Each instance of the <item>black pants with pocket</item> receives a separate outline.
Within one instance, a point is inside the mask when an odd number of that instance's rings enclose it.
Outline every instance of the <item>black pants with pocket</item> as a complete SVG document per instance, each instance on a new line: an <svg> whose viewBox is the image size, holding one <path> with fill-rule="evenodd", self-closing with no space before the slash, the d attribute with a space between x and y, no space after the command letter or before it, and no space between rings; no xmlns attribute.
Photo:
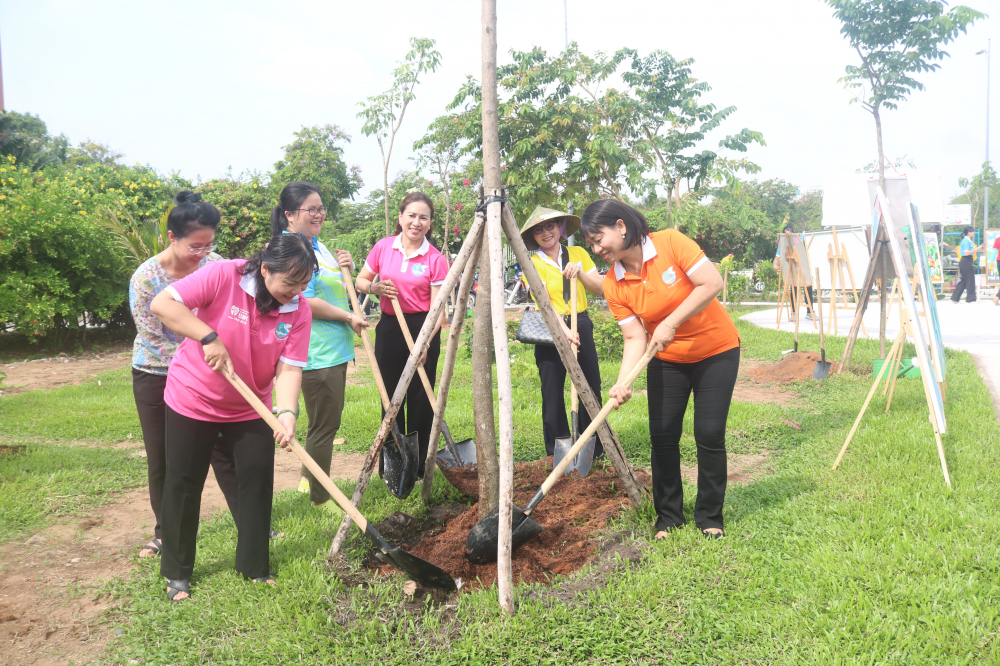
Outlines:
<svg viewBox="0 0 1000 666"><path fill-rule="evenodd" d="M376 328L375 354L388 395L391 400L404 370L410 352L395 314L383 313ZM396 422L401 432L418 432L419 458L418 477L423 477L434 413L420 377L415 372L397 416ZM435 384L437 365L440 353L440 331L431 338L424 367L432 388ZM415 342L427 316L427 312L403 314L411 335ZM386 412L383 405L382 416Z"/></svg>
<svg viewBox="0 0 1000 666"><path fill-rule="evenodd" d="M725 443L726 423L738 372L740 352L738 347L693 363L667 362L654 357L647 368L647 386L651 444L651 463L654 507L657 515L656 530L664 530L685 525L679 443L681 437L684 417L690 396L694 396L693 432L697 448L698 474L698 489L694 512L695 523L699 529L723 528L723 509L727 480L727 465Z"/></svg>
<svg viewBox="0 0 1000 666"><path fill-rule="evenodd" d="M546 455L553 455L555 438L567 438L571 436L565 401L565 383L567 371L556 348L548 345L535 345L535 359L541 382L543 426L543 433ZM578 316L578 331L580 338L578 361L587 381L598 400L602 405L600 369L593 333L593 323L586 312L580 312ZM591 416L581 401L579 405L579 435L591 424ZM603 455L603 446L598 437L594 455L596 459Z"/></svg>
<svg viewBox="0 0 1000 666"><path fill-rule="evenodd" d="M969 303L977 301L977 294L975 282L975 273L971 254L962 257L959 264L960 277L960 281L950 299L956 303L960 301L963 290L966 290L966 299Z"/></svg>
<svg viewBox="0 0 1000 666"><path fill-rule="evenodd" d="M161 505L166 468L165 449L165 408L164 393L167 377L149 373L132 368L133 392L141 426L147 462L150 502L155 518L154 536L162 542L163 536L161 526ZM236 521L238 503L235 461L231 444L219 437L211 457L211 465L231 513Z"/></svg>
<svg viewBox="0 0 1000 666"><path fill-rule="evenodd" d="M234 517L238 531L235 570L248 578L257 578L269 575L269 538L272 503L275 446L272 430L263 419L232 422L212 422L196 420L180 414L167 406L165 413L166 439L165 445L166 471L162 502L162 518L163 545L160 571L167 579L185 579L191 577L195 562L202 492L213 452L220 435L231 444L235 462L239 513Z"/></svg>

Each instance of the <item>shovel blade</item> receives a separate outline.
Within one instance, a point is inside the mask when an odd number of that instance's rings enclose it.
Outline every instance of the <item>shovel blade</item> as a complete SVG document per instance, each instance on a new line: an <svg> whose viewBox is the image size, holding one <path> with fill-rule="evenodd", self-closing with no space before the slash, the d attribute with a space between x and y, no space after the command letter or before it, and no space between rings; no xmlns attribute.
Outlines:
<svg viewBox="0 0 1000 666"><path fill-rule="evenodd" d="M581 478L586 476L589 472L592 466L597 441L597 437L595 436L590 438L580 451L571 461L565 472L566 476L575 471ZM572 448L575 443L574 440L567 438L557 438L555 442L553 460L553 467L557 466Z"/></svg>
<svg viewBox="0 0 1000 666"><path fill-rule="evenodd" d="M397 547L394 547L384 551L376 551L377 558L407 573L410 577L426 586L452 591L458 590L455 581L449 574L439 567Z"/></svg>
<svg viewBox="0 0 1000 666"><path fill-rule="evenodd" d="M481 564L496 561L498 552L499 526L499 507L476 524L472 529L467 539L466 550L467 557L470 562L476 564ZM512 540L511 547L512 553L521 545L538 535L545 529L516 506L512 506Z"/></svg>
<svg viewBox="0 0 1000 666"><path fill-rule="evenodd" d="M440 449L437 454L437 461L439 466L451 468L461 468L477 462L477 452L474 440L470 439L466 439L455 444L455 448L459 456L460 460L456 460L449 449L447 447Z"/></svg>
<svg viewBox="0 0 1000 666"><path fill-rule="evenodd" d="M384 481L392 494L399 499L404 499L409 496L416 483L419 466L419 448L418 435L415 431L404 435L397 430L394 434L394 441L386 442L382 448L382 476Z"/></svg>
<svg viewBox="0 0 1000 666"><path fill-rule="evenodd" d="M820 380L826 378L830 372L831 366L831 362L823 362L821 361L816 363L813 374L813 379Z"/></svg>

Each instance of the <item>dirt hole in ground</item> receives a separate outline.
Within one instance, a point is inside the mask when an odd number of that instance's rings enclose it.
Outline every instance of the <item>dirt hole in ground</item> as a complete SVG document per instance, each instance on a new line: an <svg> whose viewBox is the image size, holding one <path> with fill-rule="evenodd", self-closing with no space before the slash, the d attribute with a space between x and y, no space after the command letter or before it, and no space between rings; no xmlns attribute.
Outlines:
<svg viewBox="0 0 1000 666"><path fill-rule="evenodd" d="M793 382L808 381L813 379L813 373L817 363L821 360L821 356L818 352L807 351L789 353L779 362L767 364L761 364L746 371L745 376L752 381L759 383L766 383L785 384ZM830 374L836 373L839 368L839 363L832 362L828 356L827 360L831 365Z"/></svg>
<svg viewBox="0 0 1000 666"><path fill-rule="evenodd" d="M0 460L14 458L22 453L27 449L26 445L6 445L0 444Z"/></svg>
<svg viewBox="0 0 1000 666"><path fill-rule="evenodd" d="M512 554L513 583L550 583L555 576L577 572L593 559L600 543L596 537L611 520L630 507L629 499L612 467L596 464L584 479L566 478L559 481L531 515L545 530ZM462 591L492 586L497 582L497 563L474 565L466 559L465 547L469 531L479 520L478 505L466 506L460 504L433 508L426 517L418 518L400 513L392 514L376 527L389 541L442 568L453 577L462 579ZM524 507L553 468L550 458L514 465L514 501L519 506ZM378 574L388 574L397 570L370 556L365 564ZM646 470L637 470L640 479L647 484L650 477Z"/></svg>

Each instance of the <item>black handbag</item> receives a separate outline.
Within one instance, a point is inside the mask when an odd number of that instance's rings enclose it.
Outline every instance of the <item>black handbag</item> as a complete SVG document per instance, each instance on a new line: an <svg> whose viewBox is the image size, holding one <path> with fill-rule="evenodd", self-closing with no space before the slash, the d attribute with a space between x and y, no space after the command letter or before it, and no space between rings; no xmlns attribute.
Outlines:
<svg viewBox="0 0 1000 666"><path fill-rule="evenodd" d="M518 342L529 344L555 346L552 336L539 310L525 310L515 337ZM563 292L564 300L568 302L570 298L570 286L569 279L563 276ZM568 265L569 259L568 249L563 245L561 255L563 268Z"/></svg>

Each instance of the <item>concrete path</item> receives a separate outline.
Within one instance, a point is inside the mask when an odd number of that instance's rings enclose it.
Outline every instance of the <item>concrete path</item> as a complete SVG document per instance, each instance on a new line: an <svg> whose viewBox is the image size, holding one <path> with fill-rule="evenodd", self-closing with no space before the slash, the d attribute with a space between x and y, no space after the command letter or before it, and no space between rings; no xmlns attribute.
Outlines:
<svg viewBox="0 0 1000 666"><path fill-rule="evenodd" d="M968 351L973 355L978 369L993 398L995 410L1000 419L1000 307L994 306L991 298L987 297L970 304L963 301L956 305L947 298L937 303L942 335L946 347ZM741 319L765 328L776 329L776 309L767 309L744 315ZM864 316L867 337L877 339L879 323L879 306L877 301L869 304ZM886 334L888 347L899 330L899 308L893 308L888 312ZM846 336L853 320L854 310L845 311L838 308L837 327L839 335ZM804 317L800 322L800 332L819 333ZM780 330L793 331L794 327L783 315ZM824 325L829 311L829 304L824 303Z"/></svg>

